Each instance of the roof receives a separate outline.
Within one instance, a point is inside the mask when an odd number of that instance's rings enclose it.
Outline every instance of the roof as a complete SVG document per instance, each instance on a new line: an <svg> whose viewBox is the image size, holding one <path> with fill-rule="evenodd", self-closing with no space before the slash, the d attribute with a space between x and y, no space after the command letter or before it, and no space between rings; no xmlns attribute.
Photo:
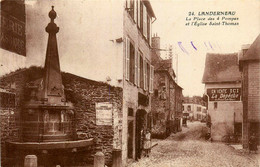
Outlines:
<svg viewBox="0 0 260 167"><path fill-rule="evenodd" d="M242 55L240 60L239 61L257 60L260 60L260 33L258 36L246 52L245 55Z"/></svg>
<svg viewBox="0 0 260 167"><path fill-rule="evenodd" d="M205 64L204 73L202 80L202 83L209 83L228 82L234 82L241 81L241 73L239 72L238 59L238 53L225 54L207 53L206 58Z"/></svg>
<svg viewBox="0 0 260 167"><path fill-rule="evenodd" d="M152 16L151 17L157 18L156 17L154 13L153 9L149 0L143 0L143 2L147 8L148 9L148 13Z"/></svg>

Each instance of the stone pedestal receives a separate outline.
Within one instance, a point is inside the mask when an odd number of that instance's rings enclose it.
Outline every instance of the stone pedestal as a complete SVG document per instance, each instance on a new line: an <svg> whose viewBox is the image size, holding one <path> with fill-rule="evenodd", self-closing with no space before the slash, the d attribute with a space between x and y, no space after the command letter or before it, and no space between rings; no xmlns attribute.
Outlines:
<svg viewBox="0 0 260 167"><path fill-rule="evenodd" d="M105 158L104 154L100 151L98 152L94 155L94 167L104 167L105 165Z"/></svg>
<svg viewBox="0 0 260 167"><path fill-rule="evenodd" d="M25 158L24 163L24 167L37 167L37 156L33 155L27 155Z"/></svg>

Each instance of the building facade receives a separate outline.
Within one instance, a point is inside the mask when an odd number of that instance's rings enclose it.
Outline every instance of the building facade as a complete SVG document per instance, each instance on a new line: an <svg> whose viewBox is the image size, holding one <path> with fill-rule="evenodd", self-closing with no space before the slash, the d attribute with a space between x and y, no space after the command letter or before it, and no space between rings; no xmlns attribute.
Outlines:
<svg viewBox="0 0 260 167"><path fill-rule="evenodd" d="M242 73L242 88L243 114L243 118L242 143L244 148L248 148L248 142L251 135L256 135L259 145L260 135L259 130L260 124L260 69L260 35L258 35L258 36L251 46L242 47L242 51L240 52L239 63L240 70Z"/></svg>
<svg viewBox="0 0 260 167"><path fill-rule="evenodd" d="M176 76L174 71L172 67L172 59L162 59L160 56L160 37L154 36L152 39L152 50L153 48L152 57L152 64L155 68L154 73L154 80L153 78L154 86L154 93L152 97L152 110L153 119L152 136L156 138L164 138L170 135L171 132L176 132L181 130L182 110L182 89L175 81Z"/></svg>
<svg viewBox="0 0 260 167"><path fill-rule="evenodd" d="M122 104L121 111L117 118L118 126L118 133L120 137L119 144L114 148L122 151L122 160L123 166L126 166L127 162L141 157L142 142L141 139L141 133L144 129L151 128L151 95L153 91L153 67L151 63L151 43L152 23L155 19L155 15L149 1L127 1L45 1L39 0L27 5L25 9L26 21L26 44L28 48L26 50L26 66L36 65L37 66L43 66L44 62L45 44L47 40L47 36L44 32L44 28L49 22L46 14L53 4L58 14L57 24L61 27L57 37L61 44L57 46L59 49L61 70L66 71L79 77L88 78L100 82L105 82L108 84L122 89ZM88 131L89 126L84 131Z"/></svg>
<svg viewBox="0 0 260 167"><path fill-rule="evenodd" d="M194 97L184 97L183 104L183 113L188 113L185 115L189 116L190 121L191 120L200 121L205 120L207 115L207 111L206 102L203 101L202 97L196 96L192 96Z"/></svg>
<svg viewBox="0 0 260 167"><path fill-rule="evenodd" d="M238 53L232 54L207 54L206 59L204 73L202 81L205 85L205 93L208 97L208 113L211 119L211 136L213 140L217 141L221 141L225 140L225 137L235 135L241 136L242 132L242 113L243 107L241 99L241 74L238 67Z"/></svg>
<svg viewBox="0 0 260 167"><path fill-rule="evenodd" d="M199 104L189 103L185 103L184 101L183 108L183 113L189 113L186 115L188 115L190 120L198 121L202 121L202 120L206 119L207 114L207 110L206 107Z"/></svg>

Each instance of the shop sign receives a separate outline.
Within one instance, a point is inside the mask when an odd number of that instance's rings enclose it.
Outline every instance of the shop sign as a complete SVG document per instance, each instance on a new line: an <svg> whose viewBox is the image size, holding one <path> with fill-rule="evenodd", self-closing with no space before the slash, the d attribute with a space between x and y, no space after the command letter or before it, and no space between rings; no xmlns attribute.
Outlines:
<svg viewBox="0 0 260 167"><path fill-rule="evenodd" d="M26 45L25 24L25 13L24 4L14 3L10 3L13 1L2 1L1 3L1 7L2 7L0 11L1 12L0 16L1 20L0 29L1 33L0 34L0 46L1 48L18 54L24 56L26 56Z"/></svg>
<svg viewBox="0 0 260 167"><path fill-rule="evenodd" d="M241 88L209 88L211 89L207 89L207 94L209 97L209 101L240 101L241 99Z"/></svg>

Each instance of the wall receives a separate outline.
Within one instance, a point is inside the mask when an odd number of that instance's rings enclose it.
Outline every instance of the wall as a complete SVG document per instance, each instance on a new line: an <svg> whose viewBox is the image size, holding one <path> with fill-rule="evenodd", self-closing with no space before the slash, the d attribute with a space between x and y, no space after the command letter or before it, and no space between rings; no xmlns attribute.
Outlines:
<svg viewBox="0 0 260 167"><path fill-rule="evenodd" d="M243 142L243 147L246 148L248 147L248 141L250 134L250 129L252 129L253 128L249 126L251 122L259 123L260 121L260 94L259 90L260 90L259 86L260 78L260 63L258 62L247 62L243 64L243 133L243 137L242 144Z"/></svg>
<svg viewBox="0 0 260 167"><path fill-rule="evenodd" d="M221 141L225 135L230 135L234 133L234 122L242 122L242 112L243 108L242 101L218 101L217 103L217 107L218 108L214 109L214 101L209 101L208 104L208 112L211 118L211 124L212 122L211 131L211 136L213 140L217 141ZM205 87L205 91L209 88L241 88L241 83L220 83L218 84L206 84Z"/></svg>
<svg viewBox="0 0 260 167"><path fill-rule="evenodd" d="M167 79L168 81L167 75L166 73L160 72L155 72L154 85L156 85L155 88L156 94L154 93L152 97L151 111L153 114L153 118L152 137L155 138L165 138L167 134L166 133L166 124L167 118L169 114L169 107L168 105L170 100L169 95L169 89L167 88L168 84Z"/></svg>
<svg viewBox="0 0 260 167"><path fill-rule="evenodd" d="M260 63L258 62L250 62L248 68L248 117L249 121L254 121L259 122L260 120L260 81Z"/></svg>
<svg viewBox="0 0 260 167"><path fill-rule="evenodd" d="M0 119L1 125L1 166L5 166L8 161L6 153L6 144L5 146L6 141L18 141L19 139L19 130L20 112L24 97L24 91L23 86L24 88L26 79L23 73L25 71L23 70L18 70L20 71L6 75L5 76L0 78L0 86L3 91L6 91L11 93L15 93L15 106L14 106L10 108L3 108L1 105L0 111L1 115Z"/></svg>
<svg viewBox="0 0 260 167"><path fill-rule="evenodd" d="M63 73L63 83L65 87L65 93L67 100L72 102L75 108L76 114L76 128L79 139L95 138L95 152L100 149L102 150L106 157L106 164L111 165L113 148L121 149L121 137L120 127L116 127L114 121L112 125L96 125L96 114L95 103L102 102L108 102L113 104L113 112L114 120L123 119L121 118L122 112L122 89L108 85L109 84L94 81L83 78L67 73Z"/></svg>
<svg viewBox="0 0 260 167"><path fill-rule="evenodd" d="M101 150L105 155L107 165L111 165L112 161L112 150L115 149L121 148L122 143L121 142L122 135L120 131L120 123L122 112L122 101L123 95L122 88L114 87L106 83L98 82L67 73L62 73L63 84L67 101L73 102L74 110L76 117L76 127L78 139L85 139L94 138L94 146L92 151L88 149L77 157L77 163L79 164L84 162L93 164L93 155L97 150ZM5 147L4 142L8 140L18 140L19 134L19 120L20 112L26 93L24 89L25 84L42 76L42 69L34 67L26 70L21 70L1 78L1 87L16 93L16 108L12 110L1 109L1 156L2 162L6 161L5 152ZM108 102L113 104L113 125L96 125L96 111L95 104L98 102ZM91 156L85 156L91 153Z"/></svg>
<svg viewBox="0 0 260 167"><path fill-rule="evenodd" d="M27 58L26 65L29 66L34 65L43 66L45 57L47 39L48 35L45 31L45 28L50 21L48 14L53 4L58 17L54 21L60 29L57 35L59 55L60 57L61 70L69 72L76 75L98 81L106 81L108 77L111 79L110 84L116 86L123 86L117 81L123 79L122 73L123 65L123 42L118 43L114 40L123 37L123 1L105 1L101 0L89 1L76 0L72 1L60 0L39 0L35 1L32 1L31 4L26 6L26 22L27 38L26 38L28 46L27 51Z"/></svg>
<svg viewBox="0 0 260 167"><path fill-rule="evenodd" d="M123 79L123 91L124 89L123 96L123 119L122 140L122 156L123 166L126 166L128 158L127 157L127 148L128 126L128 108L132 108L134 112L134 125L133 130L134 128L133 141L135 147L136 141L135 142L136 135L136 130L135 132L136 126L136 114L137 110L142 109L149 113L151 109L151 102L150 93L147 91L145 91L139 87L139 88L135 85L127 80ZM144 57L148 60L151 61L151 51L149 46L147 42L145 41L143 36L139 30L138 31L137 25L126 10L124 10L123 13L123 34L125 40L125 36L126 37L129 37L133 42L135 46L134 47L142 52ZM149 98L149 105L147 106L138 105L138 94L139 92L143 94ZM124 46L123 53L120 58L124 58L125 54L125 48ZM133 153L133 157L135 157L136 153L136 151L134 147ZM123 70L119 69L123 71L123 75L125 75L125 67ZM122 45L124 44L125 46L125 41ZM126 1L122 1L120 2L124 2ZM122 77L125 78L125 76Z"/></svg>

